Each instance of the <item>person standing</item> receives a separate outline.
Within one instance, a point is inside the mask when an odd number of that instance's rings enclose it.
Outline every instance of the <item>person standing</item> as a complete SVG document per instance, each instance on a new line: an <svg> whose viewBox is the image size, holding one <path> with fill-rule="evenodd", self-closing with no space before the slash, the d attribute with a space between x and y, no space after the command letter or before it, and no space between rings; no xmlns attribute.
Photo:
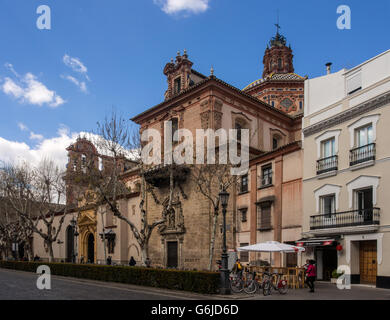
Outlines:
<svg viewBox="0 0 390 320"><path fill-rule="evenodd" d="M136 261L132 255L129 262L129 266L135 266L136 265Z"/></svg>
<svg viewBox="0 0 390 320"><path fill-rule="evenodd" d="M306 281L308 286L309 286L310 290L309 292L314 292L314 287L315 289L314 283L316 279L316 267L313 260L309 260L309 265L306 271L307 279Z"/></svg>

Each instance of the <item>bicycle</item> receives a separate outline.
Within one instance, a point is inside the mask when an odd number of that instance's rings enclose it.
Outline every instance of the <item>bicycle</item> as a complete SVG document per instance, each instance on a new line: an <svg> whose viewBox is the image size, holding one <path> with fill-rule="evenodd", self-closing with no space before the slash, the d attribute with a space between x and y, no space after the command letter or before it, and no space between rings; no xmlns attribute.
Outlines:
<svg viewBox="0 0 390 320"><path fill-rule="evenodd" d="M277 291L281 294L286 294L288 289L287 281L283 279L282 278L282 274L276 273L272 274L268 272L264 272L264 275L266 275L266 277L264 277L263 286L263 294L264 296L271 295L272 288L276 291Z"/></svg>
<svg viewBox="0 0 390 320"><path fill-rule="evenodd" d="M231 291L235 293L240 293L243 291L244 287L244 281L242 277L243 276L236 273L234 273L230 275L230 283Z"/></svg>
<svg viewBox="0 0 390 320"><path fill-rule="evenodd" d="M248 294L252 294L256 292L257 291L259 286L257 281L256 272L251 272L253 273L249 273L248 277L245 282L244 285L244 289L243 287L244 292Z"/></svg>
<svg viewBox="0 0 390 320"><path fill-rule="evenodd" d="M259 281L256 272L253 272L251 277L247 280L244 286L244 292L246 292L248 294L253 294L262 289L263 289L267 276L264 276L264 273L262 281Z"/></svg>

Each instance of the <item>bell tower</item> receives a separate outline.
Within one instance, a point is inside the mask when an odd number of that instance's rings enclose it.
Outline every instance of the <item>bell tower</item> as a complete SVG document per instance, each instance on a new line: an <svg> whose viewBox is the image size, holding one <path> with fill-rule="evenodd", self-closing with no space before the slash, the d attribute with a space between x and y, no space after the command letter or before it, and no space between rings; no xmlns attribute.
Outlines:
<svg viewBox="0 0 390 320"><path fill-rule="evenodd" d="M274 73L282 74L285 73L294 73L293 60L293 56L291 46L286 46L287 41L285 37L279 33L280 25L276 24L277 28L277 32L275 36L270 41L266 48L263 60L264 67L263 72L263 80L269 76Z"/></svg>
<svg viewBox="0 0 390 320"><path fill-rule="evenodd" d="M165 93L165 100L166 100L180 93L185 90L191 85L191 81L190 76L193 63L188 59L187 51L185 49L182 56L178 50L175 62L171 58L171 62L167 63L163 71L167 78L168 85L168 89Z"/></svg>

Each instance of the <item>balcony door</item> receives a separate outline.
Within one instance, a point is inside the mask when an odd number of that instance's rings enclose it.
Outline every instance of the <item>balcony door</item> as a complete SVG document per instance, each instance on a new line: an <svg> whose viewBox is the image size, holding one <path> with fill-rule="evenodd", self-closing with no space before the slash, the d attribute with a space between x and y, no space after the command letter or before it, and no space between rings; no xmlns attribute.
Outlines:
<svg viewBox="0 0 390 320"><path fill-rule="evenodd" d="M322 158L327 158L331 157L335 155L335 139L333 138L331 139L329 139L323 142L322 143Z"/></svg>
<svg viewBox="0 0 390 320"><path fill-rule="evenodd" d="M356 132L356 137L357 147L363 147L373 143L373 129L372 125L370 125L357 129Z"/></svg>
<svg viewBox="0 0 390 320"><path fill-rule="evenodd" d="M364 189L358 190L356 192L357 207L359 214L363 217L363 221L366 222L371 222L373 219L373 191L372 187Z"/></svg>

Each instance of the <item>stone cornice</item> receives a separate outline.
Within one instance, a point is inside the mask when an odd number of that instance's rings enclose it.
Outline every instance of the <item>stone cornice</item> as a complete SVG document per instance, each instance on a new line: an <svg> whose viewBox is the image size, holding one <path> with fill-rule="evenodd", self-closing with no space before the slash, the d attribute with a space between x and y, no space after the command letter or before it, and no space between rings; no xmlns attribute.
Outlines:
<svg viewBox="0 0 390 320"><path fill-rule="evenodd" d="M389 103L390 103L390 91L375 98L342 112L339 114L331 117L318 123L303 129L303 133L305 137L307 137L337 125L350 120L354 118L381 107Z"/></svg>

